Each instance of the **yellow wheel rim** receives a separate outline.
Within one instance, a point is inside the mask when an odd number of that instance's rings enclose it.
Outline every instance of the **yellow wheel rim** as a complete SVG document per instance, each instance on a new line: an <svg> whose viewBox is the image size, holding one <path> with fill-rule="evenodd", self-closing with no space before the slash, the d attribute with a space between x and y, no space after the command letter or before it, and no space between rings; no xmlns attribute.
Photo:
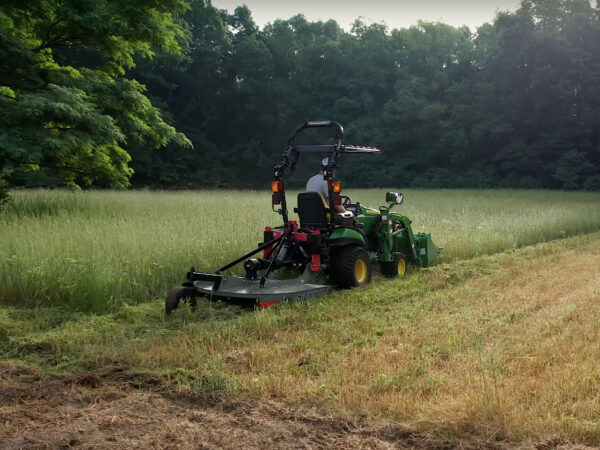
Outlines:
<svg viewBox="0 0 600 450"><path fill-rule="evenodd" d="M406 263L405 259L401 258L400 259L397 266L398 274L399 276L403 276L405 274L406 268Z"/></svg>
<svg viewBox="0 0 600 450"><path fill-rule="evenodd" d="M356 263L355 268L355 277L357 282L359 283L363 283L366 281L367 277L367 266L366 262L362 259L358 259Z"/></svg>

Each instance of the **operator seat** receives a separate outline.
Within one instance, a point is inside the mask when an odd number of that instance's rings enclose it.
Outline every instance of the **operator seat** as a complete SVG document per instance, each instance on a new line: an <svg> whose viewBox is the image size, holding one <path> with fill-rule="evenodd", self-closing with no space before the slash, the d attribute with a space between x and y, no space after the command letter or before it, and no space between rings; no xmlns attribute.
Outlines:
<svg viewBox="0 0 600 450"><path fill-rule="evenodd" d="M325 207L324 202L320 194L316 192L303 192L298 194L297 201L298 206L296 210L299 216L300 222L300 228L315 229L322 229L327 228L329 224L328 217L329 209Z"/></svg>

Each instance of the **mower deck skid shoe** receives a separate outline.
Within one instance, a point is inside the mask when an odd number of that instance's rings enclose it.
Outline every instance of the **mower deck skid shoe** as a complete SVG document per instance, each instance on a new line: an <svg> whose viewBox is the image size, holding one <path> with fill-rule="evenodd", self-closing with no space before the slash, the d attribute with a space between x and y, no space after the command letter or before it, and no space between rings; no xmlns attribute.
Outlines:
<svg viewBox="0 0 600 450"><path fill-rule="evenodd" d="M332 290L333 286L310 283L311 275L307 269L300 278L280 280L276 279L268 279L263 287L260 286L260 280L248 279L244 277L221 274L217 275L211 275L211 277L219 277L220 282L197 280L192 283L198 295L219 300L236 301L250 305L262 302L279 302L290 299L300 301L325 295Z"/></svg>

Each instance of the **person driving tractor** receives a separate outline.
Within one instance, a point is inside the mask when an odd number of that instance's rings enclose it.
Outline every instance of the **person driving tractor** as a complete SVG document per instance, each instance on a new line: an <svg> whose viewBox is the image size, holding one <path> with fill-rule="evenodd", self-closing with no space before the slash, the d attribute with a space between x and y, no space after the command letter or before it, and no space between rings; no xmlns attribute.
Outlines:
<svg viewBox="0 0 600 450"><path fill-rule="evenodd" d="M324 157L321 162L321 167L319 173L313 176L307 181L306 188L306 192L317 192L322 198L327 208L329 204L329 194L327 181L325 181L324 176L325 171L329 162L329 157ZM343 205L335 205L335 213L342 213L347 212Z"/></svg>

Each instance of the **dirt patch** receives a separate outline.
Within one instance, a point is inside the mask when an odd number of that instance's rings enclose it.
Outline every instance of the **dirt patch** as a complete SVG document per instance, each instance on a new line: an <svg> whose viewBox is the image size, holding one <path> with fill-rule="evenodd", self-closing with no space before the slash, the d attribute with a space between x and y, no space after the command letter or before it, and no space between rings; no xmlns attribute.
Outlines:
<svg viewBox="0 0 600 450"><path fill-rule="evenodd" d="M89 448L330 448L369 448L380 449L410 447L411 448L448 446L389 424L378 425L346 421L320 414L313 410L295 409L274 401L236 401L228 399L211 400L183 398L179 399L168 398L157 393L135 388L141 384L138 376L133 377L133 383L127 383L128 373L117 368L110 368L78 376L58 379L41 380L37 370L27 365L0 364L0 441L4 449Z"/></svg>
<svg viewBox="0 0 600 450"><path fill-rule="evenodd" d="M445 441L435 440L430 436L416 434L390 423L379 424L343 420L308 409L292 408L276 401L243 401L227 399L169 398L151 390L154 385L153 380L142 389L144 382L137 374L133 376L118 368L107 368L75 377L41 380L37 370L27 365L0 363L0 440L3 449L108 448L237 448L359 448L380 449L403 448L513 448L515 444L461 440ZM567 448L570 444L562 440L550 440L527 448Z"/></svg>

